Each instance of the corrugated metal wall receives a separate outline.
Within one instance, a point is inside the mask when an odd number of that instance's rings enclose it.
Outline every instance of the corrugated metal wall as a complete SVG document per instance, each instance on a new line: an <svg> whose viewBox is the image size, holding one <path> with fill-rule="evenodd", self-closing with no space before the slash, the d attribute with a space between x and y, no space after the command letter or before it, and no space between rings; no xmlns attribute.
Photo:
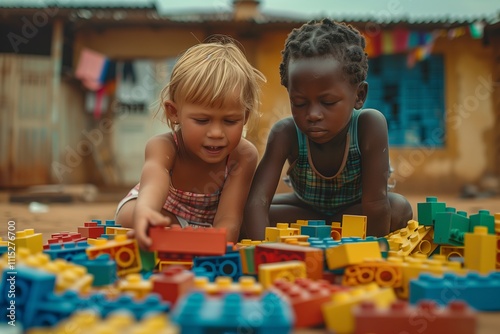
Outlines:
<svg viewBox="0 0 500 334"><path fill-rule="evenodd" d="M0 187L14 187L50 183L50 166L52 157L51 146L51 93L52 67L50 58L41 56L24 56L5 54L0 54Z"/></svg>

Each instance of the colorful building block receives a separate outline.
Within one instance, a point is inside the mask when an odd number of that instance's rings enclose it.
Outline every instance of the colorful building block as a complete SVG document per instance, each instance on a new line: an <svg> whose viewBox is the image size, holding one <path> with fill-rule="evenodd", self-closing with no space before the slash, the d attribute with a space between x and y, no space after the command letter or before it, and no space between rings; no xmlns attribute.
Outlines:
<svg viewBox="0 0 500 334"><path fill-rule="evenodd" d="M475 270L483 274L486 274L496 269L497 255L497 237L493 234L488 234L489 231L487 226L481 226L477 225L474 230L474 233L465 233L465 243L464 264L467 269Z"/></svg>
<svg viewBox="0 0 500 334"><path fill-rule="evenodd" d="M263 243L255 246L254 261L258 271L261 264L296 260L305 262L307 270L307 277L314 279L321 279L323 275L324 263L324 254L322 249L310 247L291 245L280 243Z"/></svg>
<svg viewBox="0 0 500 334"><path fill-rule="evenodd" d="M495 234L495 220L494 216L490 214L491 213L487 210L479 210L478 213L470 215L469 219L470 221L470 228L469 232L473 232L475 227L478 226L483 226L487 228L487 233L490 234Z"/></svg>
<svg viewBox="0 0 500 334"><path fill-rule="evenodd" d="M367 217L358 215L343 215L342 220L342 230L341 234L342 238L353 237L358 237L362 239L366 238Z"/></svg>
<svg viewBox="0 0 500 334"><path fill-rule="evenodd" d="M152 281L143 279L141 275L136 273L132 273L125 276L125 277L118 281L117 287L121 292L128 293L135 297L137 299L141 299L147 296L151 292L152 288Z"/></svg>
<svg viewBox="0 0 500 334"><path fill-rule="evenodd" d="M193 290L203 291L208 294L217 294L217 295L225 293L238 293L242 294L246 296L257 296L263 294L263 287L260 283L256 282L255 278L251 276L241 276L238 280L238 282L234 282L230 277L222 276L215 278L215 282L210 282L209 277L199 276L195 277Z"/></svg>
<svg viewBox="0 0 500 334"><path fill-rule="evenodd" d="M419 225L418 221L414 220L410 220L406 227L391 233L386 236L391 251L398 255L410 255L419 246L419 252L429 255L433 251L431 244L428 242L421 244L427 234L432 233L432 226L427 226Z"/></svg>
<svg viewBox="0 0 500 334"><path fill-rule="evenodd" d="M457 259L459 260L463 260L465 251L465 247L463 246L457 246L441 245L439 249L439 254L443 256L448 260L452 261L452 260L456 261Z"/></svg>
<svg viewBox="0 0 500 334"><path fill-rule="evenodd" d="M325 221L323 220L309 220L307 225L305 225L301 226L300 233L301 235L305 235L322 239L325 238L329 238L331 235L331 226L327 225Z"/></svg>
<svg viewBox="0 0 500 334"><path fill-rule="evenodd" d="M178 299L191 290L194 286L194 276L193 272L187 270L181 266L169 266L159 273L152 276L151 279L153 285L152 288L152 292L156 293L161 296L162 300L168 302L173 306L175 305Z"/></svg>
<svg viewBox="0 0 500 334"><path fill-rule="evenodd" d="M22 247L29 249L32 254L43 251L43 237L41 233L35 233L34 229L27 229L16 232L16 237L14 242L16 246L16 250Z"/></svg>
<svg viewBox="0 0 500 334"><path fill-rule="evenodd" d="M426 198L426 203L417 203L417 213L419 225L428 226L434 226L436 213L440 212L444 212L446 208L446 204L443 202L438 202L437 197L430 196Z"/></svg>
<svg viewBox="0 0 500 334"><path fill-rule="evenodd" d="M434 235L434 242L437 244L451 245L458 246L463 246L463 243L456 237L463 233L469 232L470 223L466 212L462 211L457 212L455 208L447 207L444 212L439 212L435 214Z"/></svg>
<svg viewBox="0 0 500 334"><path fill-rule="evenodd" d="M223 255L226 251L226 229L222 228L199 228L187 227L185 228L175 225L171 227L151 227L149 232L152 242L150 250L165 253L188 254L200 256L205 255Z"/></svg>
<svg viewBox="0 0 500 334"><path fill-rule="evenodd" d="M322 304L330 301L334 289L341 291L342 289L337 286L334 286L323 280L314 281L306 278L297 278L293 283L285 279L279 279L275 281L269 289L270 290L286 300L292 307L295 317L294 328L314 327L319 326L324 324L323 316L321 308Z"/></svg>
<svg viewBox="0 0 500 334"><path fill-rule="evenodd" d="M362 263L366 259L381 259L382 257L381 250L378 242L374 241L370 241L368 242L351 242L343 243L337 246L326 249L325 254L327 265L330 270L342 268L351 265Z"/></svg>
<svg viewBox="0 0 500 334"><path fill-rule="evenodd" d="M82 237L95 239L100 237L101 235L105 233L105 227L101 225L98 225L98 222L92 221L90 222L84 222L84 226L78 227L78 233L80 233Z"/></svg>
<svg viewBox="0 0 500 334"><path fill-rule="evenodd" d="M259 297L247 298L240 294L234 293L213 296L207 295L202 292L192 292L180 301L172 312L171 319L179 326L181 333L201 334L206 333L250 333L260 334L291 333L293 322L293 313L290 305L273 293L267 293Z"/></svg>
<svg viewBox="0 0 500 334"><path fill-rule="evenodd" d="M477 327L477 318L475 313L463 301L453 301L445 307L440 307L435 303L431 301L422 301L413 307L402 301L397 301L391 304L389 308L379 308L372 302L364 302L354 308L353 312L355 320L355 329L354 334L399 334L403 333L410 334L440 334L444 333L465 334L472 334L476 333Z"/></svg>
<svg viewBox="0 0 500 334"><path fill-rule="evenodd" d="M342 227L340 222L332 222L331 224L331 228L330 237L334 240L340 240L342 237Z"/></svg>
<svg viewBox="0 0 500 334"><path fill-rule="evenodd" d="M97 287L111 285L115 283L117 279L117 271L116 262L111 259L110 255L105 253L99 255L93 259L89 259L87 255L84 252L83 254L79 254L73 257L73 263L78 264L85 267L89 274L93 275L94 279L92 285Z"/></svg>
<svg viewBox="0 0 500 334"><path fill-rule="evenodd" d="M54 260L58 258L63 259L67 261L72 261L73 257L79 254L85 254L86 249L90 245L88 245L87 241L78 241L80 242L75 242L57 243L49 244L49 247L43 251L45 254L49 255L52 260Z"/></svg>
<svg viewBox="0 0 500 334"><path fill-rule="evenodd" d="M266 227L265 232L265 241L268 242L280 242L280 237L287 236L299 235L299 229L292 228L291 229L287 223L278 223L277 222L276 227Z"/></svg>
<svg viewBox="0 0 500 334"><path fill-rule="evenodd" d="M268 263L260 264L258 270L258 279L260 284L265 288L267 288L271 286L275 280L280 279L285 279L293 283L297 278L307 278L306 266L303 261L286 261L278 263Z"/></svg>
<svg viewBox="0 0 500 334"><path fill-rule="evenodd" d="M237 280L242 274L242 267L239 253L230 253L222 256L209 256L195 257L193 260L193 268L204 267L207 271L215 273L215 277L222 276L226 276L230 277L234 280Z"/></svg>
<svg viewBox="0 0 500 334"><path fill-rule="evenodd" d="M463 300L470 306L479 311L500 311L500 272L494 272L487 275L481 275L476 272L470 272L466 275L462 276L449 272L440 277L425 273L421 274L418 278L410 281L410 303L415 304L422 300L429 299L434 301L441 305L445 305L454 300Z"/></svg>
<svg viewBox="0 0 500 334"><path fill-rule="evenodd" d="M130 273L140 272L142 268L142 263L139 254L139 248L135 239L127 239L127 235L116 235L115 240L97 239L88 239L89 247L85 250L88 256L91 260L103 253L110 254L111 258L117 263L117 272L118 276Z"/></svg>
<svg viewBox="0 0 500 334"><path fill-rule="evenodd" d="M327 329L337 334L352 333L354 330L354 317L352 311L354 307L364 301L372 301L379 307L387 307L397 300L392 288L380 288L374 282L366 285L354 288L348 291L343 291L333 294L330 301L322 305L322 310Z"/></svg>
<svg viewBox="0 0 500 334"><path fill-rule="evenodd" d="M140 320L152 313L161 313L164 315L170 311L170 303L162 301L160 296L155 293L151 293L144 298L139 300L130 295L122 294L115 298L108 298L104 293L97 293L90 296L90 305L93 309L98 310L102 317L106 318L111 313L121 310L127 311L135 316L136 320Z"/></svg>
<svg viewBox="0 0 500 334"><path fill-rule="evenodd" d="M390 287L394 288L402 286L403 278L402 269L401 265L392 261L383 259L379 259L377 260L366 260L362 263L354 265L351 265L345 268L342 278L342 285L347 286L355 286L362 285L374 282L381 287Z"/></svg>

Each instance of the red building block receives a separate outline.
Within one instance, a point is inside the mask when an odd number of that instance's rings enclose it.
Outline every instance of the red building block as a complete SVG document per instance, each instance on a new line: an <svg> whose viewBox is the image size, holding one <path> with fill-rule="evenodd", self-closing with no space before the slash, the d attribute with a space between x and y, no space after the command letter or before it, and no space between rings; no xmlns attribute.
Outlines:
<svg viewBox="0 0 500 334"><path fill-rule="evenodd" d="M342 287L333 285L328 282L323 280L314 281L306 278L297 278L294 283L282 279L275 281L269 290L275 292L289 302L294 311L295 317L294 328L300 328L323 325L324 320L321 308L322 304L330 301L332 293L346 289Z"/></svg>
<svg viewBox="0 0 500 334"><path fill-rule="evenodd" d="M83 237L90 238L94 238L92 239L99 238L103 233L104 235L104 226L99 226L97 222L85 222L83 227L78 227L78 233L80 233Z"/></svg>
<svg viewBox="0 0 500 334"><path fill-rule="evenodd" d="M415 307L411 307L405 301L397 301L386 309L379 309L371 302L364 302L355 308L353 312L355 319L355 334L398 334L402 333L413 334L441 334L445 333L464 334L472 334L476 333L476 328L477 320L474 312L468 307L466 303L457 300L452 302L446 307L439 307L434 301L423 301Z"/></svg>
<svg viewBox="0 0 500 334"><path fill-rule="evenodd" d="M194 274L181 266L172 265L167 267L164 271L151 277L153 284L152 292L160 295L163 301L169 301L173 307L178 299L193 288L194 284Z"/></svg>
<svg viewBox="0 0 500 334"><path fill-rule="evenodd" d="M149 232L152 242L151 251L157 251L163 253L189 254L198 255L222 255L226 253L226 229L222 228L197 228L189 227L183 228L175 225L171 227L150 227Z"/></svg>
<svg viewBox="0 0 500 334"><path fill-rule="evenodd" d="M302 246L291 245L282 243L263 243L255 246L254 256L255 268L264 263L271 263L289 261L304 261L306 265L307 278L320 279L323 277L324 260L323 250L317 248Z"/></svg>

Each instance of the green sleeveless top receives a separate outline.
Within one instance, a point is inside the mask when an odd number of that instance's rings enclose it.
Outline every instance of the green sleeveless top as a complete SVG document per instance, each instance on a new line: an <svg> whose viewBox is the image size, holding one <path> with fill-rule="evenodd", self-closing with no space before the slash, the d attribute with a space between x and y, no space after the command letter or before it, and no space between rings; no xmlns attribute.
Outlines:
<svg viewBox="0 0 500 334"><path fill-rule="evenodd" d="M291 165L288 171L290 181L296 195L302 200L324 214L332 215L338 212L338 210L347 205L357 203L361 198L362 191L361 164L361 156L358 144L357 127L357 122L361 110L354 110L352 116L348 132L348 147L347 158L345 158L337 174L331 177L326 177L317 172L313 165L309 152L309 144L308 139L304 133L296 126L299 152L297 160Z"/></svg>

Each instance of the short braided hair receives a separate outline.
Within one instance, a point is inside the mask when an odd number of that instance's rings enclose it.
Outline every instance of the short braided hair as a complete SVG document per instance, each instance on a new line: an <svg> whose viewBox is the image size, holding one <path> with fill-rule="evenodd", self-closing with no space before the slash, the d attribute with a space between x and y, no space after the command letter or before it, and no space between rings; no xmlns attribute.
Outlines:
<svg viewBox="0 0 500 334"><path fill-rule="evenodd" d="M319 22L315 20L310 21L299 28L293 29L286 40L284 50L282 50L282 61L280 65L280 70L281 84L288 88L288 67L290 60L295 59L331 55L340 62L343 62L343 69L352 84L357 84L366 80L368 68L368 59L365 50L365 39L358 30L351 26L344 23L338 23L325 18Z"/></svg>

